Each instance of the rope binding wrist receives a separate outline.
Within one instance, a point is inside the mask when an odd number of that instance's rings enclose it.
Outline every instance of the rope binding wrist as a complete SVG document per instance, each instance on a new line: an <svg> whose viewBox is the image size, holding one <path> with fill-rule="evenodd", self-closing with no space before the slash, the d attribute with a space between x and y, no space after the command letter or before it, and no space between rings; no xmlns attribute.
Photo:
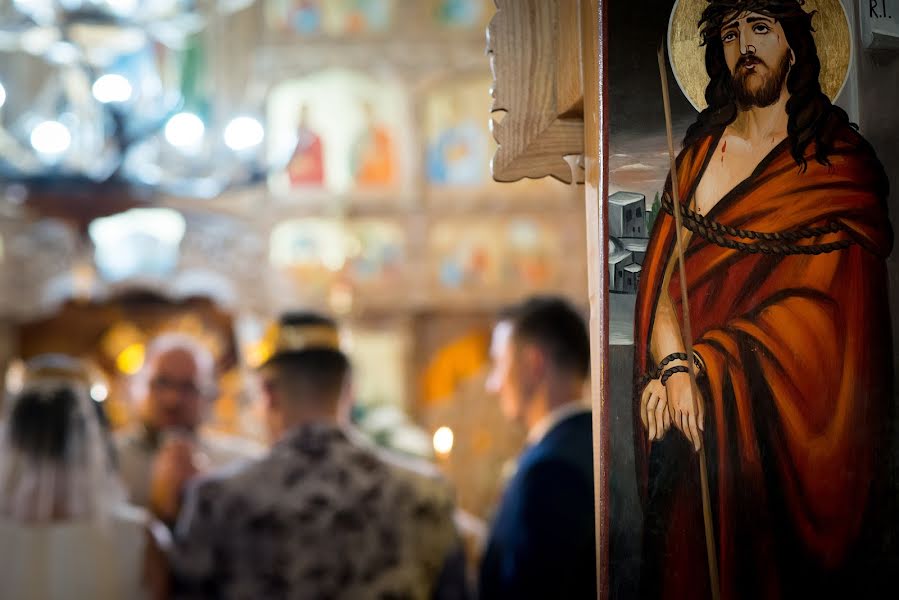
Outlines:
<svg viewBox="0 0 899 600"><path fill-rule="evenodd" d="M687 354L683 352L676 352L668 355L661 360L657 368L656 372L660 374L664 372L666 366L675 360L682 360L686 361L688 358Z"/></svg>
<svg viewBox="0 0 899 600"><path fill-rule="evenodd" d="M661 385L665 386L669 378L675 374L680 373L689 373L689 368L685 366L678 365L678 366L671 367L664 371L664 372L661 376Z"/></svg>
<svg viewBox="0 0 899 600"><path fill-rule="evenodd" d="M648 372L641 377L639 381L639 387L644 387L654 379L659 379L667 373L669 377L675 373L684 372L690 372L686 366L677 366L666 369L667 365L676 360L688 361L688 355L683 352L676 352L670 354L663 358L655 369ZM704 364L698 353L694 351L693 356L697 372L697 377L701 377L705 373ZM667 381L667 377L660 382L664 385Z"/></svg>

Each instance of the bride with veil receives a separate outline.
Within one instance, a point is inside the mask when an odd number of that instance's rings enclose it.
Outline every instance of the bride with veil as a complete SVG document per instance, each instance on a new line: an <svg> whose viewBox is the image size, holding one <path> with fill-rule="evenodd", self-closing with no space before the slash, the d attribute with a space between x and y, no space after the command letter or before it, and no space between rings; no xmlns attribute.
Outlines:
<svg viewBox="0 0 899 600"><path fill-rule="evenodd" d="M97 409L90 397L88 372L79 361L63 355L44 355L28 361L23 388L3 403L0 434L0 598L93 600L147 598L163 593L155 586L149 585L153 553L146 512L127 504L125 491L117 476Z"/></svg>

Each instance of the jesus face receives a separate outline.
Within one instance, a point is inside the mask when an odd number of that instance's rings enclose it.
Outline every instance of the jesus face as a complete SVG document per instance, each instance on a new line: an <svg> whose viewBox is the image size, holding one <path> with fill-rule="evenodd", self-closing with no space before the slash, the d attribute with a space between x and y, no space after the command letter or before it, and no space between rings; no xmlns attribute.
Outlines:
<svg viewBox="0 0 899 600"><path fill-rule="evenodd" d="M746 109L754 106L761 107L769 106L778 100L785 89L785 84L793 56L788 44L781 24L772 18L758 13L744 12L727 21L721 30L721 38L726 62L732 76L732 81L737 102L741 108Z"/></svg>

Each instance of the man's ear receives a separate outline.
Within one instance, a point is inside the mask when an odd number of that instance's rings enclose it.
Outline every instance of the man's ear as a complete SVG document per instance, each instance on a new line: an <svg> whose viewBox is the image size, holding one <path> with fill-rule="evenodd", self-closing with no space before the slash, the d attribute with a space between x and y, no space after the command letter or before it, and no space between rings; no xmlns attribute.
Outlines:
<svg viewBox="0 0 899 600"><path fill-rule="evenodd" d="M545 373L547 364L545 353L537 344L527 343L521 349L522 357L526 372L535 376L535 378L542 379Z"/></svg>
<svg viewBox="0 0 899 600"><path fill-rule="evenodd" d="M352 377L347 377L343 384L341 394L344 401L351 403L355 402L355 394L356 390L353 381Z"/></svg>
<svg viewBox="0 0 899 600"><path fill-rule="evenodd" d="M792 68L796 61L795 54L792 49L789 49L790 57L789 64Z"/></svg>
<svg viewBox="0 0 899 600"><path fill-rule="evenodd" d="M266 380L260 381L262 416L266 427L270 442L274 442L282 435L284 423L281 402L281 396L277 385L274 381Z"/></svg>
<svg viewBox="0 0 899 600"><path fill-rule="evenodd" d="M338 416L341 421L347 422L351 419L352 409L355 403L355 389L353 385L351 377L347 377L342 387L338 403Z"/></svg>

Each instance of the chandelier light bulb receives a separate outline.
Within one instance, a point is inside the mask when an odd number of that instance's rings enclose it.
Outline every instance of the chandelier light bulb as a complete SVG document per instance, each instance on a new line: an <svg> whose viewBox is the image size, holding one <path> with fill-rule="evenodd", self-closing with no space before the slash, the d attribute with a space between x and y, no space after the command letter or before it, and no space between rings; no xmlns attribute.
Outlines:
<svg viewBox="0 0 899 600"><path fill-rule="evenodd" d="M433 445L436 452L440 455L447 455L452 451L454 443L454 433L449 427L443 426L436 430L433 436Z"/></svg>
<svg viewBox="0 0 899 600"><path fill-rule="evenodd" d="M33 11L39 11L46 8L47 3L40 0L13 0L13 3L17 9L30 14Z"/></svg>
<svg viewBox="0 0 899 600"><path fill-rule="evenodd" d="M182 112L174 115L170 118L165 127L165 137L169 144L178 148L187 149L194 147L200 144L205 133L205 126L201 119L195 114L186 112Z"/></svg>
<svg viewBox="0 0 899 600"><path fill-rule="evenodd" d="M90 389L90 395L93 400L97 402L104 402L108 396L108 388L104 384L100 383L95 383Z"/></svg>
<svg viewBox="0 0 899 600"><path fill-rule="evenodd" d="M128 79L121 75L112 73L103 75L95 81L92 87L92 92L94 96L99 102L106 103L116 103L127 102L131 98L133 91L132 86Z"/></svg>
<svg viewBox="0 0 899 600"><path fill-rule="evenodd" d="M137 9L139 4L138 0L106 0L106 3L113 12L121 16L131 16Z"/></svg>
<svg viewBox="0 0 899 600"><path fill-rule="evenodd" d="M233 119L228 123L224 131L224 140L227 146L235 152L248 150L261 144L264 138L264 129L261 123L257 119L246 116L241 116Z"/></svg>
<svg viewBox="0 0 899 600"><path fill-rule="evenodd" d="M72 139L71 135L67 127L58 121L48 120L37 125L31 132L30 140L32 147L40 153L45 155L54 156L62 154L70 147Z"/></svg>

